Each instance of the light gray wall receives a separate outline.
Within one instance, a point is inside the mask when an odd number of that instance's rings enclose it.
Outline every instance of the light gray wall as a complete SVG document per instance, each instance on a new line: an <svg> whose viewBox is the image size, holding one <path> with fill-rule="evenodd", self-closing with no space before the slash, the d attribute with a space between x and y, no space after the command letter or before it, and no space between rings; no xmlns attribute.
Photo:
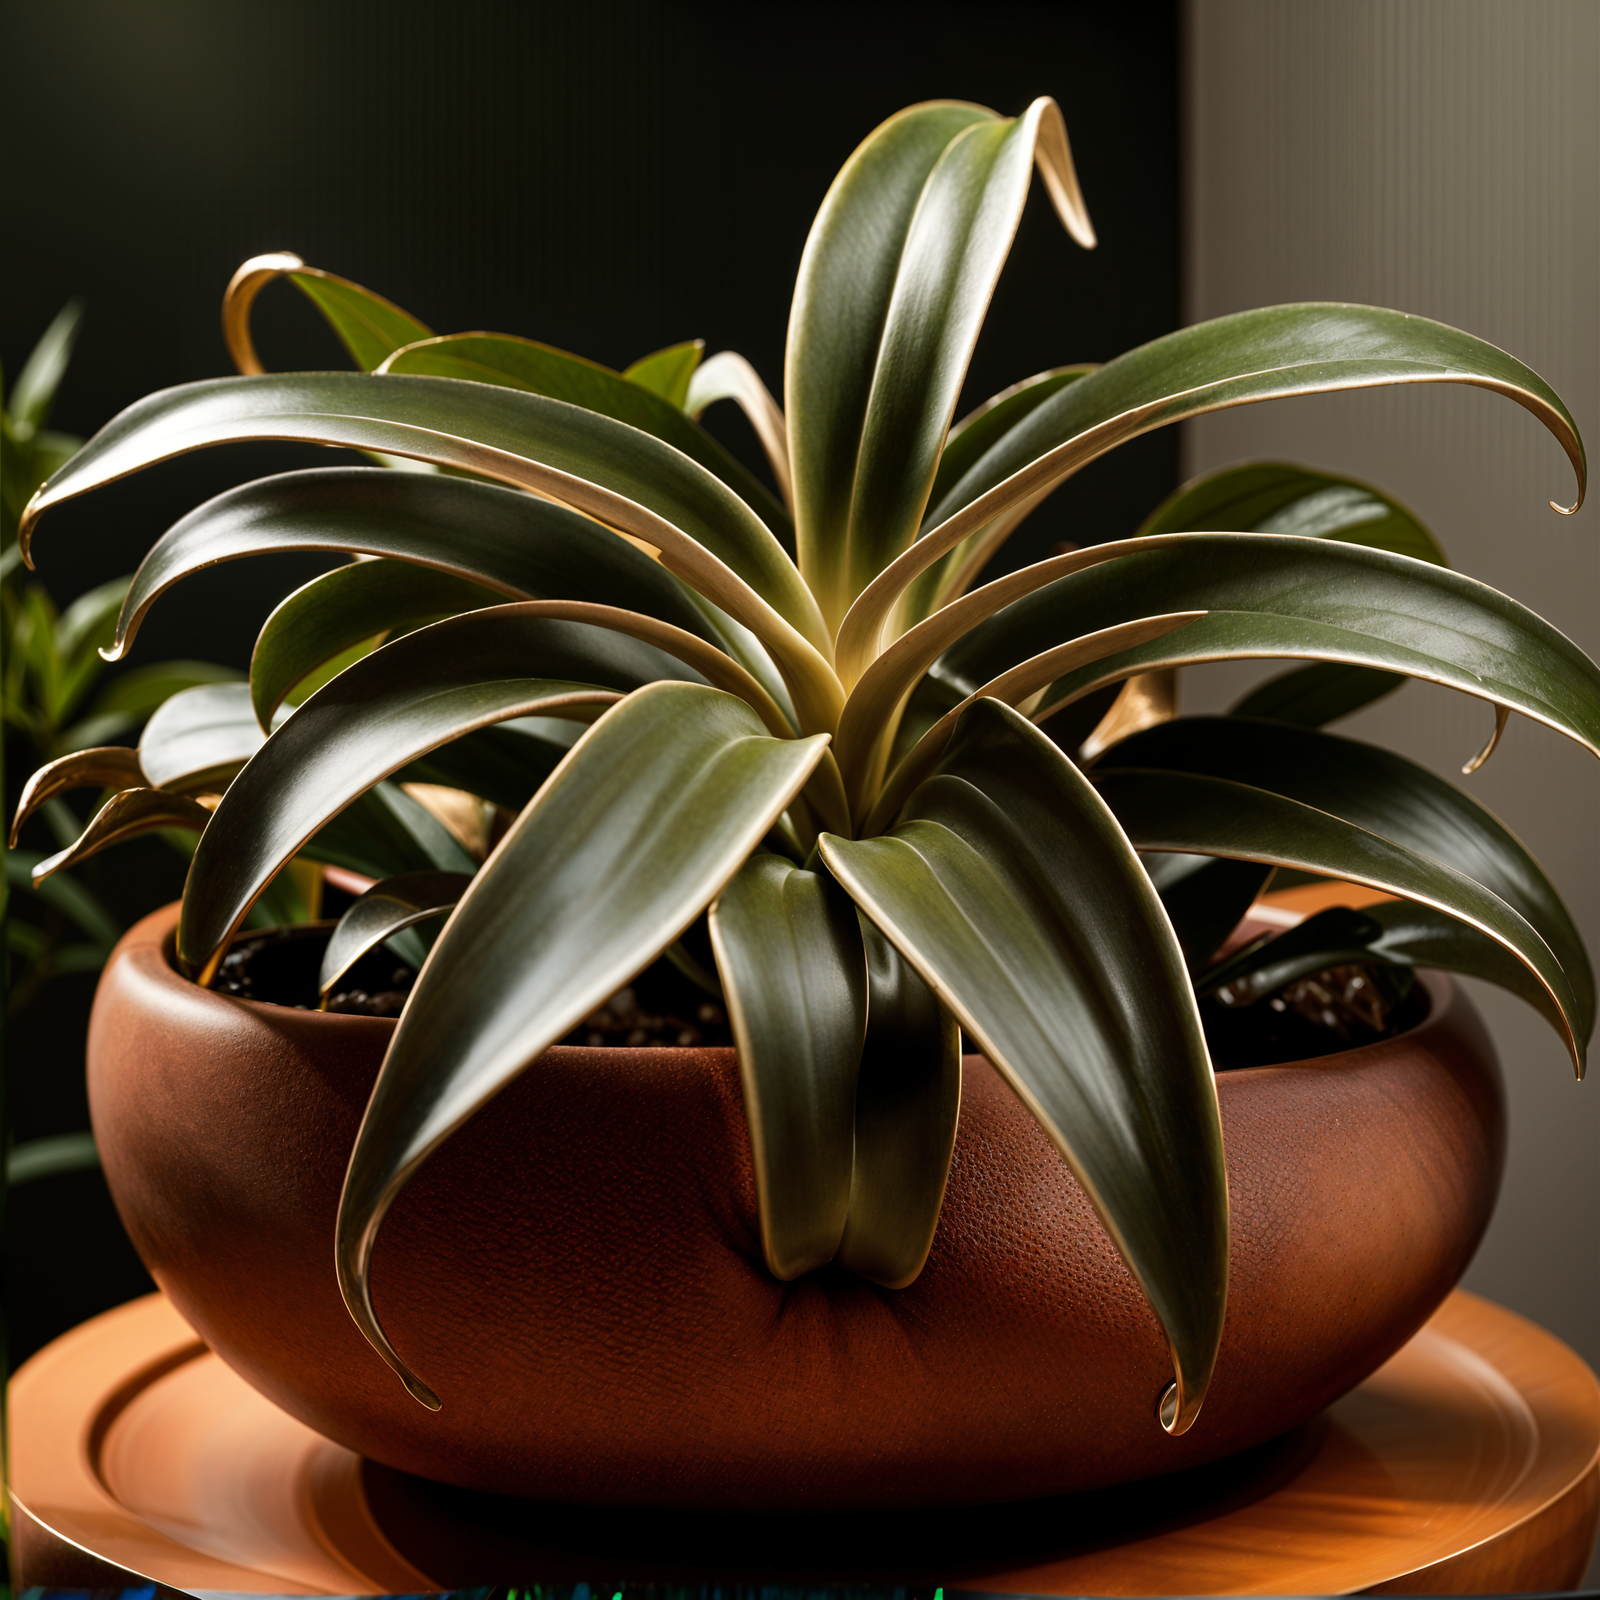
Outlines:
<svg viewBox="0 0 1600 1600"><path fill-rule="evenodd" d="M1600 440L1600 8L1594 0L1190 0L1187 16L1187 321L1280 301L1323 299L1385 304L1461 326L1524 359L1563 395L1593 450ZM1254 405L1186 425L1186 474L1249 458L1285 459L1374 481L1410 505L1438 535L1457 568L1517 597L1600 657L1600 494L1573 518L1558 517L1545 502L1572 503L1573 475L1559 447L1516 405L1483 391L1432 385ZM1512 1144L1500 1209L1465 1284L1544 1324L1600 1367L1600 1079L1576 1086L1556 1039L1533 1013L1496 990L1473 987L1507 1068ZM1600 951L1600 763L1559 735L1515 718L1496 756L1464 784L1527 841L1567 898L1593 951ZM1449 776L1481 745L1493 719L1482 702L1416 684L1341 725L1340 731L1403 751ZM1185 709L1221 709L1266 671L1246 663L1190 676Z"/></svg>

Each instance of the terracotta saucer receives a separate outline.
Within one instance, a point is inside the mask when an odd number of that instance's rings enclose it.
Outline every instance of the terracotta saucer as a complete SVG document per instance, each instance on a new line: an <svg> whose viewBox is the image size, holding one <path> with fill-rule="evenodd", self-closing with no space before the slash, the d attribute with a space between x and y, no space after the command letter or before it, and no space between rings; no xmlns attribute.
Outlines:
<svg viewBox="0 0 1600 1600"><path fill-rule="evenodd" d="M891 1580L1006 1593L1057 1594L1448 1592L1562 1588L1578 1581L1600 1520L1600 1384L1569 1348L1511 1312L1458 1290L1399 1354L1312 1425L1235 1460L1142 1485L1028 1505L886 1517L656 1517L509 1502L433 1485L364 1462L273 1407L212 1355L159 1294L90 1320L33 1357L12 1382L12 1467L19 1585L84 1583L102 1561L171 1587L261 1593L409 1593L486 1581Z"/></svg>

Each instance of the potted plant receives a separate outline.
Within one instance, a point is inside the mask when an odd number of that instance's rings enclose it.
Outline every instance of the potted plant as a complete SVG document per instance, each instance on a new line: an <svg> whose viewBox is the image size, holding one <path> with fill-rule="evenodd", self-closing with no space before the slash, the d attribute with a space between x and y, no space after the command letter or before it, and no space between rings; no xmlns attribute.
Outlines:
<svg viewBox="0 0 1600 1600"><path fill-rule="evenodd" d="M1455 381L1495 389L1537 417L1585 475L1582 444L1561 399L1516 359L1460 331L1393 311L1332 303L1272 307L1181 330L1100 366L1054 367L952 422L968 361L1036 168L1068 232L1094 245L1058 108L1042 99L1016 119L948 100L912 106L873 131L839 173L808 237L791 313L782 411L742 359L677 345L616 373L526 339L476 332L440 337L379 296L283 255L245 263L223 316L241 375L154 393L109 424L33 498L22 545L51 506L187 449L259 438L310 440L379 459L252 481L198 507L150 550L123 607L114 654L162 592L202 565L274 549L334 549L359 558L291 595L262 629L247 690L199 689L169 701L136 752L83 752L41 771L23 806L82 781L121 788L62 861L173 819L203 827L180 915L136 929L104 983L90 1065L109 1178L154 1274L220 1354L301 1417L378 1458L470 1485L569 1498L691 1505L919 1503L1038 1494L1185 1465L1267 1437L1359 1380L1416 1328L1471 1255L1499 1171L1498 1095L1479 1033L1443 980L1409 994L1421 1028L1314 1068L1213 1075L1198 995L1218 1019L1332 967L1399 1005L1414 965L1488 976L1540 1008L1580 1066L1596 1008L1589 962L1561 898L1514 838L1470 797L1405 760L1320 730L1410 674L1486 699L1498 733L1514 709L1600 750L1600 674L1572 643L1513 601L1451 571L1415 517L1371 487L1279 465L1227 470L1179 490L1137 533L979 582L1001 541L1062 480L1125 439L1213 408L1371 383ZM250 905L301 855L380 877L331 932L320 987L447 915L394 1021L274 1008L213 993ZM736 1049L587 1049L588 1018L662 958L725 1010ZM279 274L308 294L363 371L263 373L247 331L253 297ZM1278 869L1349 880L1392 898L1239 947L1230 935ZM1173 718L1172 674L1187 663L1276 655L1302 662L1223 718ZM774 495L696 425L723 398L743 407L769 457ZM451 834L400 778L473 797ZM328 680L285 717L285 695L314 673Z"/></svg>

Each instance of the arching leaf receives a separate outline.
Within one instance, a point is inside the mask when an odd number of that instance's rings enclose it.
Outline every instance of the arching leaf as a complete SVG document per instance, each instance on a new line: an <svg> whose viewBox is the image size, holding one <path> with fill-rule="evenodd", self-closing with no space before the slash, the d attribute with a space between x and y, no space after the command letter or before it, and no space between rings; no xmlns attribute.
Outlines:
<svg viewBox="0 0 1600 1600"><path fill-rule="evenodd" d="M1354 305L1311 302L1242 312L1178 331L1125 354L1053 395L987 451L928 513L926 532L861 594L837 637L838 666L847 683L861 674L900 596L913 579L965 538L1012 506L1049 489L1123 441L1188 416L1276 397L1386 384L1456 382L1496 390L1529 410L1549 429L1573 462L1581 503L1587 475L1583 447L1570 413L1549 385L1516 359L1462 331L1400 312Z"/></svg>
<svg viewBox="0 0 1600 1600"><path fill-rule="evenodd" d="M784 740L769 738L748 705L703 686L661 683L632 695L597 721L521 817L463 897L415 984L369 1102L341 1197L336 1246L341 1288L358 1326L424 1405L440 1402L388 1346L372 1304L367 1275L378 1227L398 1191L438 1144L556 1040L671 943L727 882L804 783L825 746L825 739Z"/></svg>
<svg viewBox="0 0 1600 1600"><path fill-rule="evenodd" d="M853 905L827 874L802 870L780 856L758 851L734 874L710 909L710 933L738 1052L751 1143L763 1247L768 1267L778 1279L790 1280L833 1259L845 1228L851 1193L857 1075L867 1014L866 963Z"/></svg>
<svg viewBox="0 0 1600 1600"><path fill-rule="evenodd" d="M373 449L459 468L562 500L661 549L662 563L753 631L774 654L807 725L832 728L843 697L825 655L827 636L814 602L784 551L755 513L705 469L660 441L606 417L538 395L442 379L380 375L313 374L219 379L160 392L133 405L99 432L33 499L18 538L25 550L37 519L55 504L180 453L213 444L273 438Z"/></svg>
<svg viewBox="0 0 1600 1600"><path fill-rule="evenodd" d="M312 673L361 643L466 611L502 604L505 594L431 568L399 560L373 559L356 561L318 576L285 598L264 623L251 656L250 681L252 702L258 722L264 727L292 690Z"/></svg>
<svg viewBox="0 0 1600 1600"><path fill-rule="evenodd" d="M850 601L915 536L979 329L1015 232L1037 157L1058 214L1082 244L1093 244L1058 108L1043 98L1017 119L1001 119L979 107L944 101L913 107L886 122L863 143L838 176L814 224L801 265L791 318L786 381L801 567L831 622L838 623Z"/></svg>
<svg viewBox="0 0 1600 1600"><path fill-rule="evenodd" d="M1579 1038L1588 1039L1595 1023L1595 982L1578 928L1554 886L1521 842L1483 806L1455 786L1401 755L1340 736L1235 717L1183 717L1136 735L1107 751L1095 772L1121 767L1158 768L1225 778L1295 799L1447 864L1491 890L1527 921L1552 951L1570 983L1578 1008L1574 1021Z"/></svg>
<svg viewBox="0 0 1600 1600"><path fill-rule="evenodd" d="M1272 535L1162 535L1149 547L1094 565L1040 589L971 629L932 669L952 687L971 694L1001 672L1058 642L1139 615L1193 608L1208 613L1178 632L1120 652L1062 677L1039 711L1136 672L1203 661L1284 655L1377 667L1444 684L1521 712L1600 752L1600 671L1570 640L1515 601L1473 580L1419 561L1337 541ZM957 605L978 601L980 590Z"/></svg>
<svg viewBox="0 0 1600 1600"><path fill-rule="evenodd" d="M334 551L401 559L430 569L447 612L460 587L438 582L440 575L497 590L500 598L570 598L623 607L653 616L714 643L721 643L683 587L656 562L614 532L565 507L493 485L456 478L393 473L379 468L349 467L292 472L247 483L209 500L171 527L146 555L128 589L110 659L124 655L154 600L188 575L223 561L286 551Z"/></svg>
<svg viewBox="0 0 1600 1600"><path fill-rule="evenodd" d="M355 663L291 714L230 785L190 871L178 941L179 959L204 977L256 895L303 843L375 782L453 738L509 718L606 704L647 682L692 676L689 668L651 646L589 624L560 621L513 604L452 618L407 635Z"/></svg>
<svg viewBox="0 0 1600 1600"><path fill-rule="evenodd" d="M238 267L224 295L223 324L229 351L240 373L258 374L264 371L249 332L250 313L257 295L275 278L286 275L316 307L361 370L371 372L394 350L430 335L432 330L391 302L342 277L308 266L292 252L274 252L251 258Z"/></svg>
<svg viewBox="0 0 1600 1600"><path fill-rule="evenodd" d="M358 897L340 918L329 939L319 971L318 990L325 998L339 981L363 956L403 929L448 912L460 898L471 878L464 873L420 872L384 879Z"/></svg>
<svg viewBox="0 0 1600 1600"><path fill-rule="evenodd" d="M919 1276L932 1246L949 1174L959 1114L961 1087L961 1036L957 1020L873 922L860 915L859 926L867 957L869 992L866 1033L856 1085L854 1163L847 1220L836 1258L840 1265L888 1288L905 1287Z"/></svg>
<svg viewBox="0 0 1600 1600"><path fill-rule="evenodd" d="M566 401L632 426L663 440L713 473L761 517L785 548L793 549L793 531L789 516L760 482L692 419L672 397L633 378L633 368L625 375L536 341L509 335L473 332L433 338L394 353L381 367L383 372L461 379L499 385ZM695 345L676 347L679 352L698 350Z"/></svg>
<svg viewBox="0 0 1600 1600"><path fill-rule="evenodd" d="M919 788L889 836L850 842L825 835L819 846L831 870L978 1042L1068 1160L1167 1331L1178 1384L1168 1426L1179 1433L1191 1424L1208 1387L1222 1328L1228 1261L1227 1195L1215 1093L1197 1011L1176 940L1131 846L1086 779L1025 717L985 699L964 714L937 775Z"/></svg>
<svg viewBox="0 0 1600 1600"><path fill-rule="evenodd" d="M107 746L74 751L37 769L25 783L10 827L9 846L15 850L21 829L33 814L50 799L77 788L89 787L119 790L148 786L150 782L140 764L137 750L123 746Z"/></svg>
<svg viewBox="0 0 1600 1600"><path fill-rule="evenodd" d="M1356 882L1430 906L1480 931L1516 958L1547 991L1562 1020L1561 1035L1578 1071L1582 1073L1583 1043L1576 1025L1584 1009L1559 961L1533 927L1503 899L1455 867L1320 809L1248 784L1184 772L1127 768L1095 774L1095 785L1134 844L1142 850L1173 850L1262 862Z"/></svg>

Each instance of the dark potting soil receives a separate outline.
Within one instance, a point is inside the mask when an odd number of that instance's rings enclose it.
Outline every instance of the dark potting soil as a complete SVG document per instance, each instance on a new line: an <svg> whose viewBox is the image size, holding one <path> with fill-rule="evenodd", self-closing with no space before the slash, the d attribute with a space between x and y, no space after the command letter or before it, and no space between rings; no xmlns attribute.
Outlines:
<svg viewBox="0 0 1600 1600"><path fill-rule="evenodd" d="M1274 994L1245 1005L1230 1005L1215 995L1202 999L1199 1008L1212 1061L1218 1071L1302 1060L1376 1042L1403 1033L1426 1019L1428 996L1410 968L1362 963L1332 967L1292 982Z"/></svg>
<svg viewBox="0 0 1600 1600"><path fill-rule="evenodd" d="M640 974L561 1040L563 1044L597 1046L732 1046L733 1039L724 1008L667 961L662 959ZM271 929L238 939L224 958L215 987L217 992L302 1009L318 1008L317 980L328 927ZM380 946L347 971L332 995L327 1010L340 1013L389 1017L399 1016L415 975Z"/></svg>
<svg viewBox="0 0 1600 1600"><path fill-rule="evenodd" d="M1417 1025L1427 1014L1426 992L1407 969L1362 964L1336 967L1301 979L1249 1005L1229 1006L1210 996L1199 1007L1211 1056L1220 1071L1317 1057L1390 1037ZM643 972L559 1041L564 1044L592 1046L732 1046L733 1039L724 1008L664 958ZM328 928L273 929L237 940L224 959L216 986L218 992L304 1009L317 1009L317 977ZM398 1016L415 976L380 946L349 971L330 1000L329 1011L376 1016Z"/></svg>

